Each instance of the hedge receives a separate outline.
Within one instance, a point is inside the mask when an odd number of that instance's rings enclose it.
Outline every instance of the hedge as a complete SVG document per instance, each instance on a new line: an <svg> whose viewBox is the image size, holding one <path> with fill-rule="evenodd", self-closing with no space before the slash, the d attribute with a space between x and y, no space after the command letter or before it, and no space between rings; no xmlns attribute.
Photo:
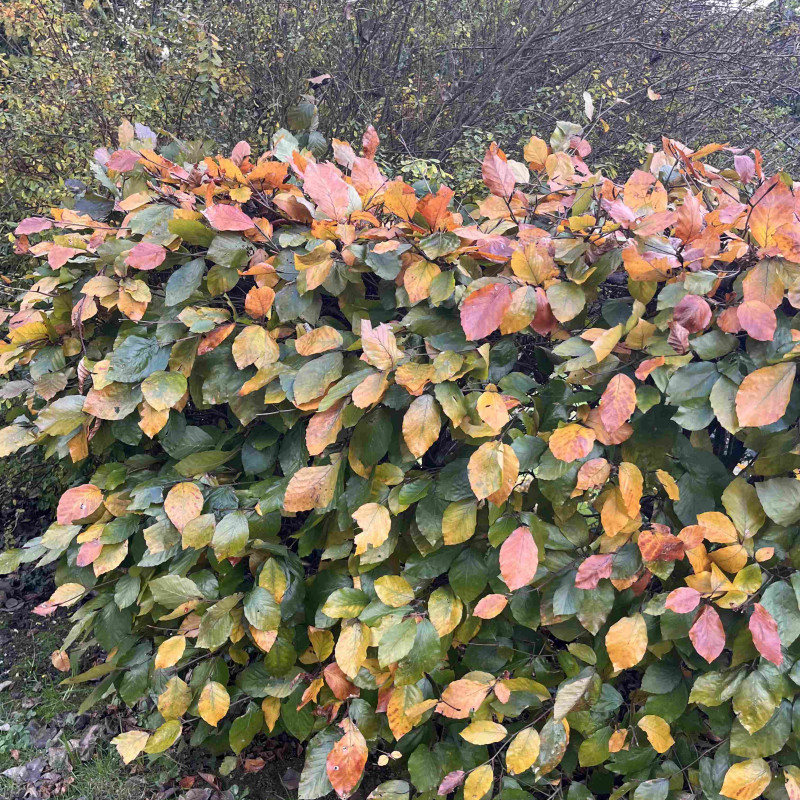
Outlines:
<svg viewBox="0 0 800 800"><path fill-rule="evenodd" d="M548 142L532 136L519 162L492 144L480 166L488 194L457 201L448 186L389 179L375 158L380 139L370 127L359 148L333 139L334 162L318 160L283 129L258 158L243 141L226 157L174 139L158 149L153 131L123 123L118 151L96 151L94 203L20 221L15 248L32 259L32 284L3 290L16 298L0 353L4 398L13 400L0 436L3 456L33 446L74 464L75 485L65 491L46 534L0 556L1 571L55 563L56 590L34 613L71 608L73 626L53 660L68 684L96 681L87 704L112 695L141 711L142 726L113 739L125 763L183 742L240 756L258 736L284 733L308 743L299 797L350 796L369 764L406 763L414 790L425 799L456 792L465 799L605 796L655 800L701 793L707 800L800 799L800 692L799 469L800 191L786 174L765 175L761 157L715 143L695 151L669 138L622 184L589 167L590 146L579 126L561 122ZM81 655L99 644L107 659L76 675ZM394 781L379 796L409 796L409 784Z"/></svg>

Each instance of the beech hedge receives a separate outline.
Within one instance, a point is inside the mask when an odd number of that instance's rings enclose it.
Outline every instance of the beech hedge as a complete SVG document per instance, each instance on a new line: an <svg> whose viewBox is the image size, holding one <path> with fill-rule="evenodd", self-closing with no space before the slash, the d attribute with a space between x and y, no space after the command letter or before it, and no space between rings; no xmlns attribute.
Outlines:
<svg viewBox="0 0 800 800"><path fill-rule="evenodd" d="M787 174L765 175L761 156L716 143L696 150L667 138L623 184L589 167L590 145L577 124L559 123L549 142L533 136L517 161L492 144L481 163L485 194L457 200L448 186L391 179L377 157L379 137L371 127L359 147L333 139L333 161L322 161L284 129L260 157L243 141L226 157L174 139L158 148L154 132L125 122L120 129L120 150L96 152L97 192L16 227L16 251L31 258L31 282L3 290L15 298L0 351L7 426L0 431L2 456L33 447L74 464L74 479L45 535L0 555L1 572L56 562L56 590L34 613L70 608L73 627L52 658L69 683L96 682L85 705L110 696L138 709L142 726L112 740L125 762L189 744L240 757L257 737L286 733L308 744L298 795L305 800L354 793L369 762L394 765L423 799L456 792L463 799L610 798L800 799L800 537L800 392L795 374L800 348L800 189ZM412 787L400 778L378 787L378 797L407 798ZM81 656L98 644L108 656L79 674Z"/></svg>

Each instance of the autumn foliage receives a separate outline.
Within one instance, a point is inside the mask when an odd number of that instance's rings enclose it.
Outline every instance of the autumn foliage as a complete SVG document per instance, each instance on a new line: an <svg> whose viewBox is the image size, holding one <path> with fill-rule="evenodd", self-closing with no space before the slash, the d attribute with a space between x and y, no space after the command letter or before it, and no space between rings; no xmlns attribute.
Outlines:
<svg viewBox="0 0 800 800"><path fill-rule="evenodd" d="M157 151L150 131L123 124L116 152L98 151L97 176L115 206L103 220L64 207L18 224L16 250L31 257L34 281L7 316L7 340L0 346L5 398L18 398L0 438L4 456L32 445L74 463L77 477L45 535L0 556L1 570L57 562L55 593L35 614L69 608L74 625L54 660L69 684L95 680L94 700L113 695L149 710L148 723L113 740L125 762L162 753L185 737L194 745L242 755L256 738L285 732L309 744L299 792L303 800L354 793L369 763L395 762L423 797L462 792L464 799L607 795L652 800L691 793L711 799L800 798L795 722L800 683L799 470L800 191L785 174L765 175L760 156L713 144L696 151L667 138L625 182L614 182L589 167L590 146L577 126L561 122L548 143L534 136L516 161L492 144L481 166L487 194L457 200L447 185L407 185L376 162L379 138L371 128L358 148L334 139L332 161L317 160L284 130L262 156L241 141L229 155L202 156L196 147L173 141ZM109 657L77 675L82 653L96 643ZM407 796L408 784L392 782L379 796Z"/></svg>

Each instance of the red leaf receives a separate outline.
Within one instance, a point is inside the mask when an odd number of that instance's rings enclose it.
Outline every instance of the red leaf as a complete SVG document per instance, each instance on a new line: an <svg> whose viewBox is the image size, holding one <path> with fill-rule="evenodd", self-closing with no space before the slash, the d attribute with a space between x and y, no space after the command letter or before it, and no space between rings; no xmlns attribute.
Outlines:
<svg viewBox="0 0 800 800"><path fill-rule="evenodd" d="M248 230L254 227L254 223L252 219L243 212L236 206L224 204L216 204L206 208L203 214L214 228L219 231L243 231Z"/></svg>
<svg viewBox="0 0 800 800"><path fill-rule="evenodd" d="M623 374L617 374L609 382L600 399L599 413L602 424L610 432L616 431L630 418L636 407L636 395L634 382L627 376Z"/></svg>
<svg viewBox="0 0 800 800"><path fill-rule="evenodd" d="M512 293L508 285L504 283L492 283L472 292L464 301L461 308L461 324L467 339L476 340L484 338L497 329L512 300Z"/></svg>
<svg viewBox="0 0 800 800"><path fill-rule="evenodd" d="M689 632L690 638L697 652L709 663L713 662L721 653L725 645L725 632L719 616L714 608L708 605L703 608Z"/></svg>
<svg viewBox="0 0 800 800"><path fill-rule="evenodd" d="M693 611L698 605L702 595L695 589L688 587L681 587L670 592L665 603L666 607L676 613L687 613Z"/></svg>
<svg viewBox="0 0 800 800"><path fill-rule="evenodd" d="M583 561L578 569L575 581L575 586L580 589L589 590L597 588L600 580L611 576L613 559L613 554L596 554L589 557Z"/></svg>
<svg viewBox="0 0 800 800"><path fill-rule="evenodd" d="M464 770L455 770L446 775L440 784L437 790L437 796L444 796L452 792L462 784L466 773Z"/></svg>
<svg viewBox="0 0 800 800"><path fill-rule="evenodd" d="M763 657L778 666L782 664L783 658L781 648L781 641L779 636L776 622L768 610L759 603L754 603L753 611L749 619L749 627L756 648Z"/></svg>
<svg viewBox="0 0 800 800"><path fill-rule="evenodd" d="M705 329L711 321L711 310L707 302L702 298L697 295L690 295L685 296L674 308L673 319L690 333L696 333Z"/></svg>
<svg viewBox="0 0 800 800"><path fill-rule="evenodd" d="M750 300L742 303L736 310L738 323L747 333L752 338L759 341L772 341L777 325L775 313L763 302L756 300Z"/></svg>
<svg viewBox="0 0 800 800"><path fill-rule="evenodd" d="M529 529L525 527L517 527L503 543L500 549L499 560L501 576L510 590L513 591L527 585L533 581L538 567L538 548Z"/></svg>
<svg viewBox="0 0 800 800"><path fill-rule="evenodd" d="M129 251L125 261L127 265L140 270L152 270L162 264L166 257L167 253L166 249L159 245L148 242L139 242Z"/></svg>
<svg viewBox="0 0 800 800"><path fill-rule="evenodd" d="M337 167L330 163L317 163L309 162L305 168L304 175L303 189L316 206L318 211L328 219L339 221L347 218L350 199L348 186Z"/></svg>
<svg viewBox="0 0 800 800"><path fill-rule="evenodd" d="M515 180L513 173L502 150L499 149L494 141L486 152L482 165L482 175L484 182L491 193L499 197L510 198L514 190Z"/></svg>
<svg viewBox="0 0 800 800"><path fill-rule="evenodd" d="M20 221L15 230L15 235L19 236L24 235L41 232L50 229L53 223L49 220L43 217L29 217Z"/></svg>

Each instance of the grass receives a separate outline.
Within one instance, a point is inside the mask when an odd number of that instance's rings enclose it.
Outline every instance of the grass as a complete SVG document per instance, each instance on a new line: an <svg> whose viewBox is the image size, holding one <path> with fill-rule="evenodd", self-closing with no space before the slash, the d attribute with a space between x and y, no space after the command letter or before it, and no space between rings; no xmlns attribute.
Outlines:
<svg viewBox="0 0 800 800"><path fill-rule="evenodd" d="M48 746L66 746L72 766L71 781L60 785L63 800L96 800L142 800L145 788L141 778L133 777L122 765L114 748L105 740L98 741L96 749L89 759L83 761L66 745L70 739L80 738L81 732L76 729L77 709L89 689L85 687L64 687L59 685L61 677L50 665L49 654L59 646L64 631L62 627L45 622L41 626L15 633L10 646L4 646L0 652L0 681L12 680L12 684L0 692L0 726L9 730L0 730L0 772L25 764L38 756L47 756L47 749L37 749L32 743L28 728L32 720L43 726L56 720L63 733ZM24 795L25 785L0 775L0 798L13 798ZM0 628L8 627L8 623L0 618Z"/></svg>

